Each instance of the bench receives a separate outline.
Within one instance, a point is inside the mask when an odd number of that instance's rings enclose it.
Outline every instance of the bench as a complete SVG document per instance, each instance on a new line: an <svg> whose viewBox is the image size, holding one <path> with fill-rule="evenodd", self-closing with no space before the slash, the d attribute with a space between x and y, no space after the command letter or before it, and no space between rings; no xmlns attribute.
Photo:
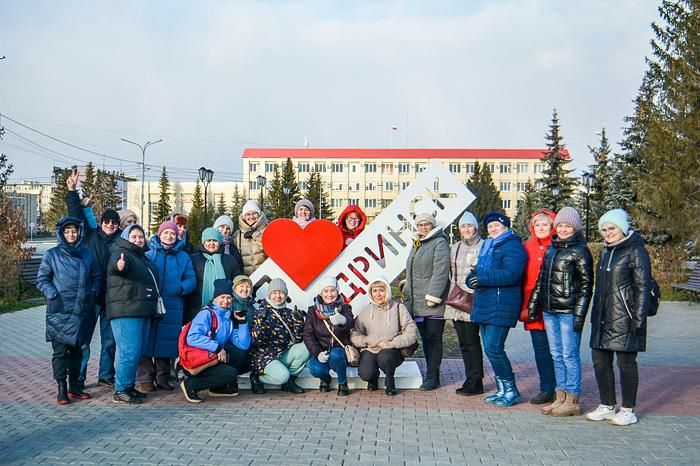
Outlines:
<svg viewBox="0 0 700 466"><path fill-rule="evenodd" d="M672 284L672 288L690 292L691 296L689 301L689 305L694 299L700 302L700 260L695 265L687 282L683 283Z"/></svg>
<svg viewBox="0 0 700 466"><path fill-rule="evenodd" d="M42 259L38 257L28 259L19 261L19 299L21 299L22 289L22 281L31 286L35 288L37 281L37 275Z"/></svg>

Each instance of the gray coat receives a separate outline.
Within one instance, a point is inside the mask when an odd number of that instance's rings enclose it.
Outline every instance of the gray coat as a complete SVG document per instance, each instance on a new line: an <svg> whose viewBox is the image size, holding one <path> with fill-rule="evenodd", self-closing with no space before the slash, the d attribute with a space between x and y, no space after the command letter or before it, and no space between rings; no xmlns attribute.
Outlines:
<svg viewBox="0 0 700 466"><path fill-rule="evenodd" d="M426 317L431 316L443 317L445 310L444 302L448 294L450 278L450 247L446 236L440 227L437 227L422 239L414 238L414 246L408 256L406 268L406 282L403 290L404 302L412 316ZM428 306L427 301L434 302L435 306Z"/></svg>

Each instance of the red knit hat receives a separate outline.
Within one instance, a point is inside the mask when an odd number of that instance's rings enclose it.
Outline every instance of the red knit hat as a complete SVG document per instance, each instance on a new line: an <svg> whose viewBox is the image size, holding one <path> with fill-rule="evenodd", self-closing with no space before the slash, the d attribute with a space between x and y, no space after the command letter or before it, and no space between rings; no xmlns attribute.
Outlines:
<svg viewBox="0 0 700 466"><path fill-rule="evenodd" d="M176 223L172 221L164 221L159 227L157 233L158 237L164 230L168 229L172 229L175 233L176 235L178 232L178 228Z"/></svg>

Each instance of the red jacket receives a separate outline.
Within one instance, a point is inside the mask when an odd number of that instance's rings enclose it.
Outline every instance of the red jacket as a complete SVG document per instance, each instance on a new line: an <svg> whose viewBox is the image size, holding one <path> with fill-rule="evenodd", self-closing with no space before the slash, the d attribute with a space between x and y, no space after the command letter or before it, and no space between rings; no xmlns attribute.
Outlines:
<svg viewBox="0 0 700 466"><path fill-rule="evenodd" d="M337 219L337 224L341 231L343 236L343 250L347 247L349 243L348 239L353 240L362 233L366 225L367 218L364 212L356 205L348 205ZM360 218L360 224L355 230L349 230L345 224L345 219L349 214L355 212Z"/></svg>
<svg viewBox="0 0 700 466"><path fill-rule="evenodd" d="M552 236L555 232L553 226L548 237L541 239L536 237L532 221L538 215L543 213L549 216L554 221L556 214L548 210L543 209L534 213L529 222L531 238L524 243L524 247L527 253L528 258L523 281L523 302L519 320L524 322L525 330L545 330L544 322L542 317L533 322L528 322L528 304L533 290L536 284L542 264L546 249L551 243Z"/></svg>

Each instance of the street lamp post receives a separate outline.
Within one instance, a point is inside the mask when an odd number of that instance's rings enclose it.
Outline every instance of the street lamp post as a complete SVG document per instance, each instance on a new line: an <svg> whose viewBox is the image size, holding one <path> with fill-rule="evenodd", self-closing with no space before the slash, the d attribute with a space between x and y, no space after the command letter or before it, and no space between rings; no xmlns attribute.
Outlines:
<svg viewBox="0 0 700 466"><path fill-rule="evenodd" d="M291 188L288 186L283 186L283 191L285 195L285 200L284 204L285 206L284 217L288 217L290 216L289 209L289 196L291 192Z"/></svg>
<svg viewBox="0 0 700 466"><path fill-rule="evenodd" d="M208 212L208 187L212 180L214 172L211 170L204 167L200 167L198 171L200 180L204 186L204 222L207 227L209 225Z"/></svg>
<svg viewBox="0 0 700 466"><path fill-rule="evenodd" d="M589 238L589 221L590 199L590 192L591 188L595 186L597 181L597 177L593 173L585 172L582 175L583 186L584 185L586 189L586 231L585 238L587 242Z"/></svg>
<svg viewBox="0 0 700 466"><path fill-rule="evenodd" d="M263 191L264 187L266 184L266 177L262 175L258 175L256 179L257 182L260 190L259 199L260 208L264 213L264 196Z"/></svg>
<svg viewBox="0 0 700 466"><path fill-rule="evenodd" d="M141 224L147 229L151 221L144 225L144 207L145 201L144 196L145 174L145 154L148 147L152 145L163 141L161 139L154 141L147 141L143 146L133 141L123 138L120 139L123 141L135 145L141 149L142 153L142 161L141 194Z"/></svg>

